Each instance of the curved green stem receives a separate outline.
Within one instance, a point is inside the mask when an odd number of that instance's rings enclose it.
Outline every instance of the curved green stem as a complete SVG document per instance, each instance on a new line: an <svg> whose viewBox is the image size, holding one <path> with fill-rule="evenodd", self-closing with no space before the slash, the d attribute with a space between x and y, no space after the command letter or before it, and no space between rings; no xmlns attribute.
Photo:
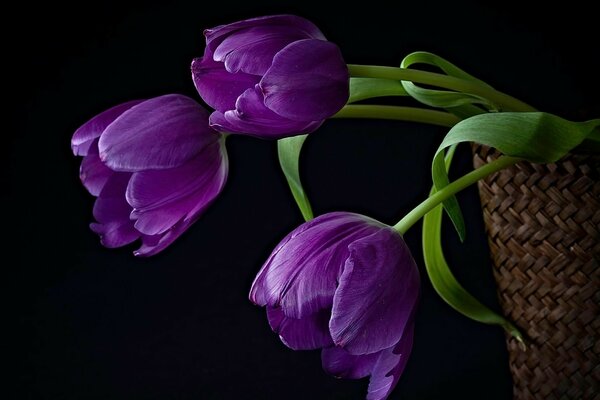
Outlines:
<svg viewBox="0 0 600 400"><path fill-rule="evenodd" d="M394 80L401 80L430 85L460 92L473 94L487 99L504 110L528 112L537 111L533 107L513 97L489 87L480 84L476 82L441 74L413 69L394 67L350 64L348 66L351 76L356 77L378 78Z"/></svg>
<svg viewBox="0 0 600 400"><path fill-rule="evenodd" d="M397 120L426 123L447 127L452 127L460 121L461 119L452 114L445 112L426 109L413 107L388 106L378 105L347 105L331 118L355 118L378 119Z"/></svg>
<svg viewBox="0 0 600 400"><path fill-rule="evenodd" d="M507 156L502 156L497 159L461 177L433 194L417 206L399 221L393 228L402 235L416 222L436 206L453 195L481 179L493 173L510 166L520 161L520 158Z"/></svg>

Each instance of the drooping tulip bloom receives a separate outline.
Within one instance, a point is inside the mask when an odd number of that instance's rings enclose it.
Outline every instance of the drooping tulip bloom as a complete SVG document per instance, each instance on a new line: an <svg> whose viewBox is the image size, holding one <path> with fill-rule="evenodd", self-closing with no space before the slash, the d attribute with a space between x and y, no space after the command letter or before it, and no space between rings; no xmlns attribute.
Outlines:
<svg viewBox="0 0 600 400"><path fill-rule="evenodd" d="M358 214L337 212L323 215L303 224L292 232L277 246L256 277L250 292L250 300L259 306L266 306L269 323L285 345L295 350L322 349L322 364L326 372L338 377L354 379L370 376L367 400L385 399L395 386L405 366L412 348L414 312L419 294L419 277L418 270L407 246L400 235L390 227L372 219Z"/></svg>
<svg viewBox="0 0 600 400"><path fill-rule="evenodd" d="M314 131L328 118L341 109L347 101L349 93L349 72L337 45L327 41L319 29L309 21L293 15L279 15L250 19L205 30L206 44L204 56L193 61L192 72L195 85L202 99L216 110L210 117L211 126L220 131L245 134L270 139L275 139Z"/></svg>
<svg viewBox="0 0 600 400"><path fill-rule="evenodd" d="M94 205L93 214L97 222L90 224L91 229L100 236L102 245L110 248L119 247L141 239L141 247L133 254L141 256L149 256L160 252L184 232L192 223L196 221L221 191L225 183L228 171L228 162L223 136L208 126L208 112L192 99L182 95L172 94L146 100L132 101L114 107L96 116L79 128L73 135L71 145L75 155L83 156L80 171L80 177L83 184L92 195L97 197Z"/></svg>

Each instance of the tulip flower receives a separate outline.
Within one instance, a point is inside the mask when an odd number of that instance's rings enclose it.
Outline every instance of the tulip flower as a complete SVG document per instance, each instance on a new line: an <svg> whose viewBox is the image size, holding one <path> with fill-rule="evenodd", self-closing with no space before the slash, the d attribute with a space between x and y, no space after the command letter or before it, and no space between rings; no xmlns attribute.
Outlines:
<svg viewBox="0 0 600 400"><path fill-rule="evenodd" d="M367 399L385 399L395 386L405 366L412 347L415 309L419 295L419 272L408 248L402 238L393 228L362 215L338 212L323 215L303 224L292 232L277 246L256 277L250 292L250 300L257 305L266 306L269 323L285 345L295 350L322 349L322 364L326 372L338 377L354 379L370 376Z"/></svg>
<svg viewBox="0 0 600 400"><path fill-rule="evenodd" d="M210 117L211 126L222 132L246 134L262 138L275 139L311 132L317 129L323 121L337 112L346 104L349 94L349 72L337 45L327 41L319 29L309 21L293 15L279 15L250 19L205 30L206 48L203 57L194 60L192 64L193 79L199 93L205 102L216 110Z"/></svg>
<svg viewBox="0 0 600 400"><path fill-rule="evenodd" d="M223 136L208 126L208 112L192 99L181 95L171 94L147 100L133 101L116 106L96 116L82 126L74 133L71 144L75 155L83 156L80 172L81 181L88 191L97 198L94 205L93 214L97 222L90 224L91 229L100 236L102 245L111 248L120 247L141 239L141 247L133 253L140 256L150 256L163 250L196 221L222 190L226 180L228 169L228 161Z"/></svg>

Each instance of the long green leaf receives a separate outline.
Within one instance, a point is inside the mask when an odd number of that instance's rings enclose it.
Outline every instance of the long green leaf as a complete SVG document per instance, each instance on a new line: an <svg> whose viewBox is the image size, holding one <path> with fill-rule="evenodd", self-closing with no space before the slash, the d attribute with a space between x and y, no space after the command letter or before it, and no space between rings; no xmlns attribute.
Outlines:
<svg viewBox="0 0 600 400"><path fill-rule="evenodd" d="M278 140L278 153L280 164L292 193L295 200L306 222L314 218L313 212L308 198L303 188L300 177L299 170L299 159L302 147L308 135L299 135Z"/></svg>
<svg viewBox="0 0 600 400"><path fill-rule="evenodd" d="M521 335L519 332L511 323L482 304L461 286L451 272L443 254L441 242L441 224L443 213L441 204L428 213L423 220L423 232L422 236L424 257L426 269L433 286L437 293L451 306L459 312L470 318L483 323L500 325L513 336L519 339Z"/></svg>
<svg viewBox="0 0 600 400"><path fill-rule="evenodd" d="M561 158L591 135L596 127L600 125L600 119L580 123L568 121L548 113L534 112L521 113L506 112L483 114L471 117L460 122L451 129L440 145L434 157L432 165L432 176L435 188L439 190L450 183L444 163L444 150L450 146L463 142L474 142L496 148L505 155L521 158L534 162L542 163L553 162ZM444 207L455 224L460 236L464 236L464 223L456 225L456 221L462 222L462 216L455 197L451 198L455 200L444 202Z"/></svg>
<svg viewBox="0 0 600 400"><path fill-rule="evenodd" d="M420 87L409 81L402 81L403 87L413 98L429 106L444 108L460 117L475 115L497 107L482 97L468 93L458 92L453 91L432 89ZM491 86L469 74L441 57L431 53L425 52L415 52L406 56L401 63L401 68L408 68L415 64L427 64L437 67L450 76L477 83L478 85L492 89ZM458 234L461 241L463 241L466 235L466 230L459 203L454 195L444 202L444 207L450 218Z"/></svg>
<svg viewBox="0 0 600 400"><path fill-rule="evenodd" d="M450 108L468 104L474 105L477 104L482 105L488 109L496 109L497 107L490 103L487 99L473 94L444 90L424 88L416 85L408 81L402 81L403 88L414 98L424 104L435 107ZM491 88L488 84L476 78L444 59L434 54L426 52L415 52L406 56L402 61L400 66L403 68L408 68L412 65L417 64L426 64L438 67L445 73L450 76L478 83L481 86Z"/></svg>
<svg viewBox="0 0 600 400"><path fill-rule="evenodd" d="M583 122L572 122L551 114L539 112L519 113L506 112L504 113L491 113L478 115L459 122L449 132L440 145L434 157L432 168L432 175L435 186L438 190L448 184L448 178L444 163L444 150L452 145L464 142L474 142L495 148L506 155L522 158L532 162L543 163L555 162L579 145L587 138L595 135L594 129L600 125L600 119Z"/></svg>
<svg viewBox="0 0 600 400"><path fill-rule="evenodd" d="M422 245L426 270L433 287L443 300L456 310L469 318L483 323L500 325L510 334L522 342L522 337L518 329L507 320L481 303L461 286L451 272L443 253L441 238L441 228L443 212L441 204L428 213L423 219ZM449 168L455 146L451 146L447 156L445 168ZM436 191L432 188L431 195Z"/></svg>
<svg viewBox="0 0 600 400"><path fill-rule="evenodd" d="M438 67L445 73L450 76L467 80L479 83L481 85L491 88L491 86L470 74L453 64L443 58L432 53L419 51L420 52L414 52L408 55L403 59L401 67L406 68L414 64L427 64Z"/></svg>

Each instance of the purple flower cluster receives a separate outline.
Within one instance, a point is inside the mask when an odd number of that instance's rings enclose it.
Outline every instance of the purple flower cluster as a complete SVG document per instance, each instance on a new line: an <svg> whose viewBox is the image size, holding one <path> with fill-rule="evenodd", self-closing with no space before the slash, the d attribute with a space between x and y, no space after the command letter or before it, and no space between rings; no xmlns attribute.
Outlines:
<svg viewBox="0 0 600 400"><path fill-rule="evenodd" d="M319 29L309 21L295 16L281 15L246 20L205 30L206 48L203 56L192 62L193 80L200 96L215 111L211 114L191 98L175 94L128 102L109 109L88 121L74 133L71 144L74 155L83 156L80 172L82 184L96 198L91 229L100 236L102 245L110 248L123 246L138 240L142 243L135 255L150 256L162 251L196 221L221 192L227 179L228 167L225 138L230 133L274 139L312 132L344 106L348 99L349 81L348 71L337 45L327 41ZM353 379L371 376L367 399L385 399L396 384L405 366L412 347L415 309L419 292L418 270L402 237L390 227L364 216L348 213L330 213L303 224L287 236L272 253L253 283L250 298L255 304L266 307L269 323L285 345L295 350L322 349L323 368L334 376Z"/></svg>
<svg viewBox="0 0 600 400"><path fill-rule="evenodd" d="M346 65L337 46L326 39L316 26L301 17L281 15L246 20L205 30L206 47L204 56L192 62L193 80L202 99L216 110L211 115L193 100L182 95L168 95L144 101L133 101L112 108L93 118L76 131L72 139L73 153L84 157L81 167L81 180L91 194L98 197L94 209L94 216L98 222L91 225L92 230L100 235L102 244L108 247L120 247L141 238L142 245L135 255L148 256L161 251L180 235L195 221L222 190L227 176L227 157L222 133L233 133L275 139L314 131L328 118L344 106L348 98L349 77Z"/></svg>

